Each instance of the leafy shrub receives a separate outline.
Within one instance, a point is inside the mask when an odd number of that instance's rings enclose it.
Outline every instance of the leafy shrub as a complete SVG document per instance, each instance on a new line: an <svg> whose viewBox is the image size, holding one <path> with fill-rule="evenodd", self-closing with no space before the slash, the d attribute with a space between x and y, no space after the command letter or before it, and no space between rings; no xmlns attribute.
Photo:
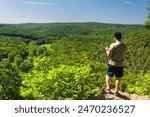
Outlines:
<svg viewBox="0 0 150 117"><path fill-rule="evenodd" d="M25 73L23 76L23 80L22 85L24 85L20 88L21 94L25 99L60 99L58 100L65 99L89 99L90 96L97 96L100 92L101 88L97 85L96 85L99 79L97 75L94 73L92 73L92 68L88 65L73 65L75 66L60 65L56 68L51 66L48 70L45 70L41 68L40 67L45 67L43 66L39 66L41 63L39 61L39 64L37 63L36 64L36 69L33 70L26 75ZM38 65L40 69L37 68Z"/></svg>

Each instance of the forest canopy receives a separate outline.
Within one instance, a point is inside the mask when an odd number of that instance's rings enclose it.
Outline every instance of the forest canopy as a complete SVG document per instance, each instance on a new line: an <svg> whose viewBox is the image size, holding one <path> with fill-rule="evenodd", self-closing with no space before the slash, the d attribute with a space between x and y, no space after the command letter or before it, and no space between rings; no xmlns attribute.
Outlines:
<svg viewBox="0 0 150 117"><path fill-rule="evenodd" d="M111 24L107 24L92 22L85 23L60 23L38 24L29 23L27 24L15 24L7 25L1 24L0 27L0 99L46 99L50 100L55 99L93 99L97 97L105 86L105 79L106 70L108 59L105 54L105 47L111 44L113 40L112 35L113 37L114 32L119 31L123 33L123 40L128 46L128 51L125 60L125 75L123 79L122 78L121 90L126 92L133 93L150 96L150 83L149 85L150 79L150 32L141 25L133 25ZM116 86L112 86L113 88Z"/></svg>

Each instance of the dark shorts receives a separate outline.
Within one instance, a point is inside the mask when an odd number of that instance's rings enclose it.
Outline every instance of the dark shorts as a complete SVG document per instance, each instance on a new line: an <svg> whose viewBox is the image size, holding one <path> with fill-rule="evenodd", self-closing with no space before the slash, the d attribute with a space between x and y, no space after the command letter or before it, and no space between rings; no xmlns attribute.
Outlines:
<svg viewBox="0 0 150 117"><path fill-rule="evenodd" d="M109 77L113 77L114 75L118 78L123 77L123 67L119 67L113 66L109 64L108 65L107 74Z"/></svg>

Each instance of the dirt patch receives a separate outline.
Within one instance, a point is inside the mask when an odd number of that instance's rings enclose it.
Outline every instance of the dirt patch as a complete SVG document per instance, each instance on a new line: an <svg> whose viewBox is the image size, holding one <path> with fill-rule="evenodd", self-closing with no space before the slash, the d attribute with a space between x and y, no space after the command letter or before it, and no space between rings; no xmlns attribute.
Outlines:
<svg viewBox="0 0 150 117"><path fill-rule="evenodd" d="M102 100L150 100L150 97L148 96L142 96L135 94L131 94L124 92L119 91L120 95L116 96L114 94L112 90L110 91L112 92L108 93L102 92L100 95L99 99Z"/></svg>

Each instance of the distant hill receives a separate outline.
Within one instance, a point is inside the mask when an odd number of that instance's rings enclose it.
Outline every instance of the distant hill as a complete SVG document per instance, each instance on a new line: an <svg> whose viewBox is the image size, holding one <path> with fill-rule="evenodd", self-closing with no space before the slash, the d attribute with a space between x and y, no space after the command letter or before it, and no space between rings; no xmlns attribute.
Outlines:
<svg viewBox="0 0 150 117"><path fill-rule="evenodd" d="M121 31L125 35L134 31L146 31L146 29L141 25L132 25L114 24L110 24L91 22L84 23L80 22L82 23L42 23L35 23L17 24L11 24L7 25L3 24L0 25L0 35L12 36L19 37L36 40L44 38L46 38L49 36L60 38L69 35L111 35L115 32L117 31Z"/></svg>
<svg viewBox="0 0 150 117"><path fill-rule="evenodd" d="M56 34L60 35L75 34L85 35L92 34L100 35L101 34L111 34L115 32L116 31L122 31L128 33L132 31L138 31L145 30L143 26L141 25L131 25L115 24L108 24L102 23L90 22L84 23L80 22L82 23L52 23L40 24L32 23L22 24L12 25L14 26L36 32L45 32L49 34L55 35Z"/></svg>

